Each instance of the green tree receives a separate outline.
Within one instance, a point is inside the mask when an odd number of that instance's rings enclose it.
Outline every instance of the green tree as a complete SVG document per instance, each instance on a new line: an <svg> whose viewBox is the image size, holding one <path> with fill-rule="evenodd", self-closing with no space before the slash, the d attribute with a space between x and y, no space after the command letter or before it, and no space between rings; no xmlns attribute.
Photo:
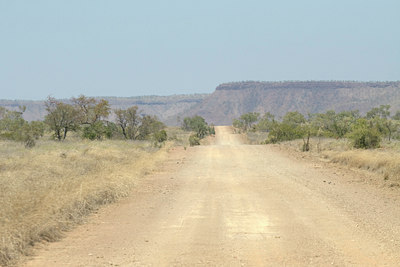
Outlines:
<svg viewBox="0 0 400 267"><path fill-rule="evenodd" d="M138 139L143 140L147 139L151 136L150 135L158 132L165 128L165 125L156 118L158 117L146 115L142 117L140 126L139 126L138 130L139 134L138 135Z"/></svg>
<svg viewBox="0 0 400 267"><path fill-rule="evenodd" d="M37 121L28 122L23 119L22 115L26 108L22 107L21 106L20 111L10 111L4 108L0 108L0 137L4 139L12 140L17 141L24 142L26 147L33 147L35 144L35 140L36 140L43 136L45 127L43 122Z"/></svg>
<svg viewBox="0 0 400 267"><path fill-rule="evenodd" d="M159 143L162 143L166 141L168 137L167 134L168 133L164 130L161 130L154 133L154 140Z"/></svg>
<svg viewBox="0 0 400 267"><path fill-rule="evenodd" d="M115 116L116 114L116 122L118 127L120 128L125 139L130 139L134 140L138 138L139 132L139 128L141 121L141 117L138 113L138 108L137 106L133 106L126 109L118 109L114 110Z"/></svg>
<svg viewBox="0 0 400 267"><path fill-rule="evenodd" d="M271 124L271 129L268 136L267 143L276 143L282 141L287 141L296 139L303 138L306 133L308 133L307 128L304 126L306 122L305 117L301 113L297 112L288 112L283 118L282 122L273 121Z"/></svg>
<svg viewBox="0 0 400 267"><path fill-rule="evenodd" d="M210 128L203 117L199 116L195 116L193 117L188 117L184 118L182 126L183 129L187 131L193 131L195 132L197 137L201 139L210 134L210 131L212 131L212 128Z"/></svg>
<svg viewBox="0 0 400 267"><path fill-rule="evenodd" d="M397 131L398 127L398 123L390 118L390 105L381 105L380 107L371 109L368 113L367 111L366 117L382 135L387 137L389 141L391 141L392 135Z"/></svg>
<svg viewBox="0 0 400 267"><path fill-rule="evenodd" d="M60 102L55 99L49 96L45 103L47 114L44 121L54 133L55 138L60 141L66 139L68 131L75 131L79 126L79 122L80 116L79 112L71 105Z"/></svg>
<svg viewBox="0 0 400 267"><path fill-rule="evenodd" d="M260 118L256 126L256 129L257 131L268 132L272 130L273 123L275 122L275 116L269 112L267 112Z"/></svg>
<svg viewBox="0 0 400 267"><path fill-rule="evenodd" d="M347 134L347 137L352 140L354 148L361 148L366 149L371 148L375 148L379 147L381 139L381 135L379 131L366 119L365 118L361 118L356 121L352 128L352 131Z"/></svg>

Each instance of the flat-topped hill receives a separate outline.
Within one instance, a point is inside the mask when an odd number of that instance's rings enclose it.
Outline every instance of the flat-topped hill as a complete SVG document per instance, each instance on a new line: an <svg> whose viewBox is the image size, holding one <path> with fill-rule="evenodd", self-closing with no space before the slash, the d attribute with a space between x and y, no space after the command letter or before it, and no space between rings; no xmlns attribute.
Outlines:
<svg viewBox="0 0 400 267"><path fill-rule="evenodd" d="M185 113L192 115L196 114L202 116L209 122L218 125L227 125L231 124L233 119L239 117L241 114L249 112L259 112L261 113L270 112L278 116L282 116L289 111L298 111L305 114L310 113L324 112L328 110L334 110L338 111L349 110L359 110L363 114L372 108L383 104L390 104L392 107L392 111L400 110L400 82L364 82L342 81L304 81L282 82L255 82L247 81L245 82L239 82L225 83L218 86L213 94L209 95L200 103L192 107L190 111Z"/></svg>

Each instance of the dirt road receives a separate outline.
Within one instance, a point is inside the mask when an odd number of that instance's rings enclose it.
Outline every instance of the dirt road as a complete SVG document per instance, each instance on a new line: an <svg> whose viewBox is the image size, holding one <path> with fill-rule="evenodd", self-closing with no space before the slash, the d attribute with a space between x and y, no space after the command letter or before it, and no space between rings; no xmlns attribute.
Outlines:
<svg viewBox="0 0 400 267"><path fill-rule="evenodd" d="M137 185L131 197L119 203L107 207L90 218L88 223L67 234L66 238L61 241L44 246L26 266L232 266L400 266L400 203L396 193L387 194L362 182L366 178L354 172L336 167L303 160L288 156L275 147L242 145L239 135L232 134L230 127L218 127L212 145L172 151L170 160L161 171L146 177Z"/></svg>

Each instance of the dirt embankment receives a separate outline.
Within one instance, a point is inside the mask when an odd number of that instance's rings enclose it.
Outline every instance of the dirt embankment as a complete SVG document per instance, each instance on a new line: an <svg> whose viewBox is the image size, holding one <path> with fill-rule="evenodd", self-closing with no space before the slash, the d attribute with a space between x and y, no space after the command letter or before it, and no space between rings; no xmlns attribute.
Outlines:
<svg viewBox="0 0 400 267"><path fill-rule="evenodd" d="M91 218L90 222L74 230L63 241L45 246L26 266L148 266L194 265L207 266L328 266L397 266L400 258L400 198L389 191L383 191L362 181L367 178L360 173L346 169L293 157L273 146L243 145L229 127L217 127L213 144L183 150L179 148L171 152L169 160L161 171L142 180L135 188L130 198L106 208Z"/></svg>

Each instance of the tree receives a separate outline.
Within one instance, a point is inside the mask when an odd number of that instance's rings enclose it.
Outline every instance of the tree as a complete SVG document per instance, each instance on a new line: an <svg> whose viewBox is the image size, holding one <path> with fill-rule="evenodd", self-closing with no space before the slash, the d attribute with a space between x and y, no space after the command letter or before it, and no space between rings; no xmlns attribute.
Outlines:
<svg viewBox="0 0 400 267"><path fill-rule="evenodd" d="M283 117L282 122L283 123L284 123L291 126L296 127L302 124L303 122L304 124L306 120L304 116L304 115L296 111L297 112L287 112L285 116Z"/></svg>
<svg viewBox="0 0 400 267"><path fill-rule="evenodd" d="M114 110L116 117L116 121L117 125L120 129L125 139L129 139L134 140L139 139L143 140L149 138L150 135L158 132L165 128L164 124L158 120L156 116L142 115L144 116L138 115L138 106L132 106L125 110L119 109Z"/></svg>
<svg viewBox="0 0 400 267"><path fill-rule="evenodd" d="M84 125L90 125L103 120L107 119L111 111L108 101L103 99L97 100L91 97L87 97L81 94L78 98L72 98L72 102L73 102L76 109L79 113L80 123Z"/></svg>
<svg viewBox="0 0 400 267"><path fill-rule="evenodd" d="M80 119L80 114L78 110L77 110L71 105L60 102L55 99L49 96L45 103L47 114L45 117L45 122L50 128L54 133L55 138L60 141L66 139L68 131L74 131L78 128Z"/></svg>
<svg viewBox="0 0 400 267"><path fill-rule="evenodd" d="M276 143L282 141L287 141L296 139L303 138L304 144L303 148L308 152L309 146L309 139L311 135L311 124L306 122L305 117L301 113L297 112L289 112L283 117L282 122L272 121L270 125L270 130L268 138L266 143ZM307 137L304 139L305 135Z"/></svg>
<svg viewBox="0 0 400 267"><path fill-rule="evenodd" d="M379 131L374 127L371 124L368 120L364 118L361 118L356 121L352 128L352 131L347 134L347 137L352 140L354 148L362 148L366 149L371 148L375 148L379 147L381 138L380 135L381 135Z"/></svg>
<svg viewBox="0 0 400 267"><path fill-rule="evenodd" d="M122 133L125 139L128 139L127 133L128 121L127 117L126 110L120 109L115 109L114 112L116 116L116 121L117 125L121 128Z"/></svg>
<svg viewBox="0 0 400 267"><path fill-rule="evenodd" d="M37 121L28 122L23 119L22 115L25 110L25 107L20 107L20 111L10 111L4 108L0 108L0 137L4 139L12 140L17 141L24 142L26 147L33 147L35 144L35 140L36 140L43 136L45 127L43 122Z"/></svg>
<svg viewBox="0 0 400 267"><path fill-rule="evenodd" d="M71 99L75 107L78 112L78 116L80 124L89 124L93 122L94 113L93 111L95 104L96 106L96 102L95 98L87 97L83 95L80 95L79 97Z"/></svg>
<svg viewBox="0 0 400 267"><path fill-rule="evenodd" d="M236 119L233 120L233 125L234 127L242 130L245 132L253 128L254 124L258 121L260 114L255 112L250 112L240 116L240 118ZM256 130L255 128L252 130Z"/></svg>
<svg viewBox="0 0 400 267"><path fill-rule="evenodd" d="M200 116L196 116L192 117L188 117L184 118L182 126L183 129L187 131L194 131L197 137L200 139L204 138L205 136L211 134L209 133L213 131L212 128L213 127L209 127L204 118Z"/></svg>
<svg viewBox="0 0 400 267"><path fill-rule="evenodd" d="M390 105L381 105L380 107L371 109L366 115L366 118L369 119L376 129L384 136L388 137L388 139L390 142L393 134L393 133L397 131L398 125L397 123L390 118Z"/></svg>
<svg viewBox="0 0 400 267"><path fill-rule="evenodd" d="M125 139L130 139L135 140L138 136L139 126L141 122L141 118L139 114L138 113L138 107L136 106L132 106L125 110L123 109L118 109L114 110L114 112L116 116L116 121L117 125L121 128L122 133Z"/></svg>
<svg viewBox="0 0 400 267"><path fill-rule="evenodd" d="M139 134L138 135L138 139L143 140L147 139L150 135L160 131L161 130L166 126L161 122L154 116L145 115L141 120L141 123L138 129Z"/></svg>
<svg viewBox="0 0 400 267"><path fill-rule="evenodd" d="M260 114L255 112L248 112L250 113L243 114L240 118L240 119L243 123L244 127L244 130L247 131L252 128L253 124L254 124L258 121Z"/></svg>
<svg viewBox="0 0 400 267"><path fill-rule="evenodd" d="M266 112L259 121L256 126L256 130L265 132L269 132L272 128L273 124L275 120L275 116L269 112Z"/></svg>
<svg viewBox="0 0 400 267"><path fill-rule="evenodd" d="M137 139L139 131L139 126L141 122L141 118L139 114L138 113L138 107L136 106L132 106L126 110L126 119L128 124L127 129L127 134L129 138L130 139L134 140Z"/></svg>
<svg viewBox="0 0 400 267"><path fill-rule="evenodd" d="M154 140L159 143L162 143L166 141L168 136L167 137L167 132L165 130L161 130L154 133Z"/></svg>
<svg viewBox="0 0 400 267"><path fill-rule="evenodd" d="M232 124L235 129L240 129L239 132L240 134L240 130L244 129L244 125L243 121L242 121L239 119L234 119Z"/></svg>
<svg viewBox="0 0 400 267"><path fill-rule="evenodd" d="M395 112L397 113L391 118L394 120L400 121L400 111Z"/></svg>

